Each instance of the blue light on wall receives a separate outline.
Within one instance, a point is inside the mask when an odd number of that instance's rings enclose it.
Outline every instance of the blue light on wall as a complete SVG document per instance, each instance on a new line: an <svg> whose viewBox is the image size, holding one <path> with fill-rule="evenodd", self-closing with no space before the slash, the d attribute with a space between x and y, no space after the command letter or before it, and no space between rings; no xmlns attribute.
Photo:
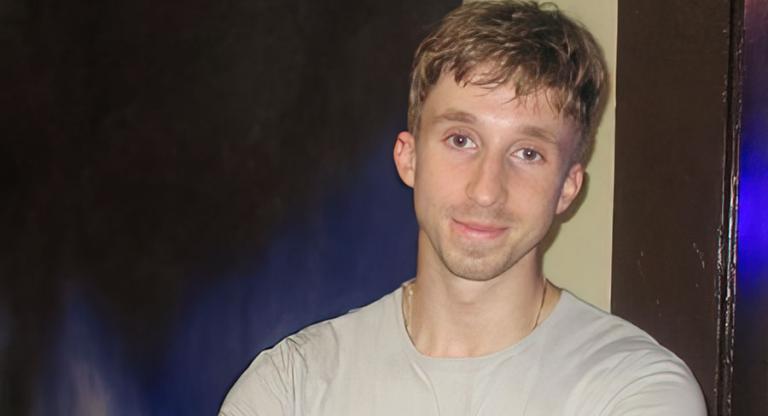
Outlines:
<svg viewBox="0 0 768 416"><path fill-rule="evenodd" d="M358 172L349 172L347 184L313 209L305 222L282 225L256 268L232 277L191 303L191 308L183 314L185 318L167 351L167 368L161 369L150 390L150 405L156 414L214 414L229 387L259 351L309 324L338 315L376 300L415 274L417 229L410 192L397 177L391 155L394 135L383 139Z"/></svg>
<svg viewBox="0 0 768 416"><path fill-rule="evenodd" d="M228 389L258 352L308 324L333 317L369 303L394 289L415 274L417 228L412 206L412 195L396 175L391 153L395 128L390 130L361 162L359 170L347 172L317 204L305 207L303 219L277 225L268 247L248 266L219 278L217 284L190 293L188 303L178 311L178 321L168 343L154 351L159 365L150 369L134 365L121 347L127 341L102 318L86 294L75 286L65 296L65 306L46 366L46 380L36 394L33 413L43 415L98 414L141 416L160 415L214 415Z"/></svg>
<svg viewBox="0 0 768 416"><path fill-rule="evenodd" d="M734 415L763 415L768 404L766 368L768 361L768 266L768 72L764 70L768 65L768 0L747 0L745 3L742 100L742 125L739 164L738 220L734 355L732 405Z"/></svg>
<svg viewBox="0 0 768 416"><path fill-rule="evenodd" d="M768 36L764 28L768 22L765 15L765 2L755 1L747 1L745 15L745 32L742 116L742 131L740 149L739 176L738 237L738 276L739 302L748 301L754 291L765 291L768 286L768 84L768 72L764 71L768 64Z"/></svg>

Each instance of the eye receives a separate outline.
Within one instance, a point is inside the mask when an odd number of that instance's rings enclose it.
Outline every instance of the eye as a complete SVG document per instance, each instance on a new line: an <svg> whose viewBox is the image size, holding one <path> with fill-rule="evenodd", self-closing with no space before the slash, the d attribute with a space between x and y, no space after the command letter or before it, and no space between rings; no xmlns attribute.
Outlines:
<svg viewBox="0 0 768 416"><path fill-rule="evenodd" d="M476 148L477 146L475 142L472 139L465 135L457 134L453 134L448 139L448 143L453 147L460 149Z"/></svg>
<svg viewBox="0 0 768 416"><path fill-rule="evenodd" d="M519 158L525 161L531 162L535 162L543 160L542 155L537 151L533 149L527 148L523 148L513 153L515 157Z"/></svg>

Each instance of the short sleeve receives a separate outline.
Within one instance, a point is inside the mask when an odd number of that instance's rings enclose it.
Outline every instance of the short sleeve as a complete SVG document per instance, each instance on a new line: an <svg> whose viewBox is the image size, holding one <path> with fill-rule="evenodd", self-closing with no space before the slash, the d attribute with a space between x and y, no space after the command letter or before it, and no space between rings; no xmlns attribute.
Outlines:
<svg viewBox="0 0 768 416"><path fill-rule="evenodd" d="M622 388L615 393L608 405L600 415L604 416L666 416L675 415L698 416L707 416L707 411L701 389L688 368L680 360L667 357L640 363L643 367L635 372L632 378L624 381Z"/></svg>
<svg viewBox="0 0 768 416"><path fill-rule="evenodd" d="M259 354L230 390L225 399L219 412L219 416L288 416L293 414L293 398L296 394L296 378L303 374L302 367L303 360L290 339L285 339L270 350L266 350Z"/></svg>

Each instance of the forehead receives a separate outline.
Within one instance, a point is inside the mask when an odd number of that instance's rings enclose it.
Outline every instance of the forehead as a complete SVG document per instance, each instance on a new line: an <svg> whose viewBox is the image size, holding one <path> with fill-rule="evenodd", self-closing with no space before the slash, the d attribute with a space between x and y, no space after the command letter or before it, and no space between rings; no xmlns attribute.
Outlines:
<svg viewBox="0 0 768 416"><path fill-rule="evenodd" d="M430 90L425 99L422 111L422 123L428 124L446 118L469 123L494 125L501 127L523 123L536 125L540 127L555 130L559 133L574 133L576 123L553 105L553 90L540 90L527 95L517 96L514 84L490 85L481 85L473 81L472 76L466 81L457 82L452 73L444 73Z"/></svg>

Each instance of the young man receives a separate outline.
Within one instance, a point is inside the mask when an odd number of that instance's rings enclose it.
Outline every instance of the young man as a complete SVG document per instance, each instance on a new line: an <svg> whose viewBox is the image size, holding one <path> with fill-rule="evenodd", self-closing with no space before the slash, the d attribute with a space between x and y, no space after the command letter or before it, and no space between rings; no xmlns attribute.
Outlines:
<svg viewBox="0 0 768 416"><path fill-rule="evenodd" d="M393 155L401 179L412 188L419 227L417 277L378 301L346 315L302 330L259 355L230 391L220 411L224 415L527 415L531 416L578 415L706 415L701 392L686 365L642 331L620 319L601 312L548 282L539 267L539 246L555 216L568 208L581 189L584 161L606 75L596 44L587 32L555 9L527 2L477 2L464 5L447 16L438 29L423 42L416 53L409 104L409 131L398 134Z"/></svg>

